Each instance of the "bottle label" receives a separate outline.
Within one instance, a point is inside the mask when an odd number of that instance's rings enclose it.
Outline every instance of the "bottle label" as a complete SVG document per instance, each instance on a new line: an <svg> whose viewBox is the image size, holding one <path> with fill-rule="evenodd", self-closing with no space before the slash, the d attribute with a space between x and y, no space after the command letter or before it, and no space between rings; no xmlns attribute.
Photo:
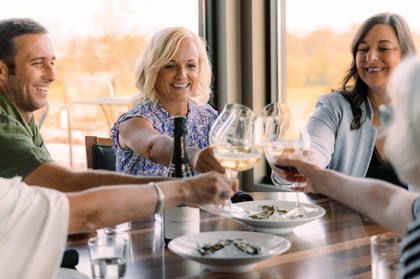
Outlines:
<svg viewBox="0 0 420 279"><path fill-rule="evenodd" d="M199 208L194 208L186 206L182 206L180 207L176 207L165 210L164 225L164 237L167 239L173 239L177 237L189 234L196 234L200 232L200 212Z"/></svg>

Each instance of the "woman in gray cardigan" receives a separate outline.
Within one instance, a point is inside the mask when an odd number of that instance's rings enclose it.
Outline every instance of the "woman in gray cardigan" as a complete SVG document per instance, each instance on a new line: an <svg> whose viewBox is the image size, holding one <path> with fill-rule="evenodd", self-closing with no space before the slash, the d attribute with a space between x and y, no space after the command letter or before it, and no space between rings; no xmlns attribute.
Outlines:
<svg viewBox="0 0 420 279"><path fill-rule="evenodd" d="M320 168L302 161L289 160L280 158L275 164L282 166L292 166L305 176L307 185L303 188L305 192L319 193L330 197L356 210L387 229L405 234L402 246L402 252L400 257L403 267L403 273L401 278L420 278L420 132L420 57L410 57L401 62L393 74L388 87L394 111L385 146L386 155L395 166L397 172L403 181L412 185L416 191L410 192L382 180L349 177L333 171Z"/></svg>
<svg viewBox="0 0 420 279"><path fill-rule="evenodd" d="M321 167L335 170L348 175L359 177L374 177L404 186L397 177L392 167L384 159L383 143L386 138L379 133L383 128L379 118L379 106L390 102L386 89L387 82L393 70L405 56L415 53L415 47L411 32L405 20L399 14L385 13L380 13L369 18L361 25L352 42L352 52L353 60L342 82L342 86L339 90L320 96L316 104L315 110L307 124L308 131L311 136L314 159Z"/></svg>

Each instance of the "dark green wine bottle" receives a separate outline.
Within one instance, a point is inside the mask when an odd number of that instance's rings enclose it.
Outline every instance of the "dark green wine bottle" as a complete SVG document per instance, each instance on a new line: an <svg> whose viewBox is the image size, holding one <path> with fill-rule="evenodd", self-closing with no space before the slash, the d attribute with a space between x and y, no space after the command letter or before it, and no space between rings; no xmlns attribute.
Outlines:
<svg viewBox="0 0 420 279"><path fill-rule="evenodd" d="M167 245L174 238L185 235L199 233L200 229L200 213L199 208L194 208L187 206L177 206L179 207L170 208L165 210L163 215L164 227L164 240ZM192 174L187 151L186 142L187 129L186 124L186 117L182 116L177 116L172 118L173 124L174 144L171 162L168 168L168 176L171 177L184 178L192 176Z"/></svg>

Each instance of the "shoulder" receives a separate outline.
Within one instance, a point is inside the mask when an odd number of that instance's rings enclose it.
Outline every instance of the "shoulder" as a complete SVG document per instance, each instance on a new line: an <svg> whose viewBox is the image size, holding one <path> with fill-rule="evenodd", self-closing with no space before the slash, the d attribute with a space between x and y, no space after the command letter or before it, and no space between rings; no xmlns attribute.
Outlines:
<svg viewBox="0 0 420 279"><path fill-rule="evenodd" d="M208 104L204 104L200 105L195 102L196 101L190 100L189 105L189 113L207 118L209 118L216 119L218 114L216 110L209 105Z"/></svg>
<svg viewBox="0 0 420 279"><path fill-rule="evenodd" d="M150 101L143 101L135 105L128 111L125 114L132 117L146 115L151 115L155 113L156 113L156 104Z"/></svg>
<svg viewBox="0 0 420 279"><path fill-rule="evenodd" d="M7 114L0 113L0 129L2 130L6 129L6 126L8 129L13 128L22 127L21 123L15 118Z"/></svg>
<svg viewBox="0 0 420 279"><path fill-rule="evenodd" d="M320 126L323 127L327 126L331 130L333 134L336 134L337 130L342 128L347 131L353 118L353 113L350 104L343 95L337 92L331 92L320 96L317 101L314 111L309 119L307 124L307 128L311 130L311 133L315 134L320 133Z"/></svg>
<svg viewBox="0 0 420 279"><path fill-rule="evenodd" d="M18 246L28 247L32 248L22 250L20 256L11 260L2 257L2 263L4 267L11 263L12 270L7 270L9 274L8 278L23 278L22 274L31 274L31 278L52 278L50 273L54 273L54 269L47 271L39 268L47 263L51 266L59 266L61 259L57 257L65 248L69 223L69 203L66 195L58 191L42 187L33 186L29 186L22 182L20 178L12 179L0 179L0 210L2 228L7 227L12 228L10 232L31 232L23 237L19 234L13 233L9 233L2 235L2 247L0 254L5 255L14 249ZM13 269L17 266L25 266L26 271L22 273L17 269ZM31 259L31 264L28 265L27 259ZM1 214L6 213L13 212L13 214ZM49 250L49 254L44 252Z"/></svg>
<svg viewBox="0 0 420 279"><path fill-rule="evenodd" d="M17 110L11 103L5 102L7 103L1 102L0 103L0 123L2 127L1 130L10 129L14 130L16 129L20 129L24 128L23 123L23 119L20 115L16 110Z"/></svg>
<svg viewBox="0 0 420 279"><path fill-rule="evenodd" d="M33 206L38 208L38 210L45 209L45 215L50 209L55 211L61 208L67 211L69 210L68 205L68 200L65 194L59 191L53 189L35 186L29 186L24 183L20 177L15 177L13 178L0 178L0 183L3 187L0 187L0 201L3 206L11 205L14 209L17 206L23 209L29 206ZM37 202L33 202L34 200L38 200ZM45 206L51 207L47 209Z"/></svg>
<svg viewBox="0 0 420 279"><path fill-rule="evenodd" d="M317 103L322 104L349 104L349 103L346 99L341 93L334 91L322 95L319 97Z"/></svg>
<svg viewBox="0 0 420 279"><path fill-rule="evenodd" d="M135 105L128 111L124 113L118 118L117 123L118 124L122 122L131 118L137 117L141 117L146 119L153 123L156 121L160 121L170 116L163 108L158 102L147 101L143 101Z"/></svg>
<svg viewBox="0 0 420 279"><path fill-rule="evenodd" d="M5 206L7 203L11 203L11 204L15 203L14 199L18 197L20 195L18 194L19 188L18 189L20 183L21 185L21 179L20 177L16 177L12 179L4 178L0 178L0 182L2 187L0 187L0 197L1 205Z"/></svg>
<svg viewBox="0 0 420 279"><path fill-rule="evenodd" d="M352 111L350 103L347 100L343 95L338 92L334 91L320 96L317 101L316 104L316 108L323 108L331 112L341 113L346 114L350 113L352 116Z"/></svg>

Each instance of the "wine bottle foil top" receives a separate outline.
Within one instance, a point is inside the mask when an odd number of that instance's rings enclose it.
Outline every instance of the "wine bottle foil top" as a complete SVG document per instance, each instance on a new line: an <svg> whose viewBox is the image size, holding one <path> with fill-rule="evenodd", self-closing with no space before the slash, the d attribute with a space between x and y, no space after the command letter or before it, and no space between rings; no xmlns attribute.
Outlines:
<svg viewBox="0 0 420 279"><path fill-rule="evenodd" d="M172 118L173 124L173 131L175 136L175 133L179 135L179 134L183 135L182 134L186 135L188 131L187 128L186 121L186 117L184 116L176 116Z"/></svg>

